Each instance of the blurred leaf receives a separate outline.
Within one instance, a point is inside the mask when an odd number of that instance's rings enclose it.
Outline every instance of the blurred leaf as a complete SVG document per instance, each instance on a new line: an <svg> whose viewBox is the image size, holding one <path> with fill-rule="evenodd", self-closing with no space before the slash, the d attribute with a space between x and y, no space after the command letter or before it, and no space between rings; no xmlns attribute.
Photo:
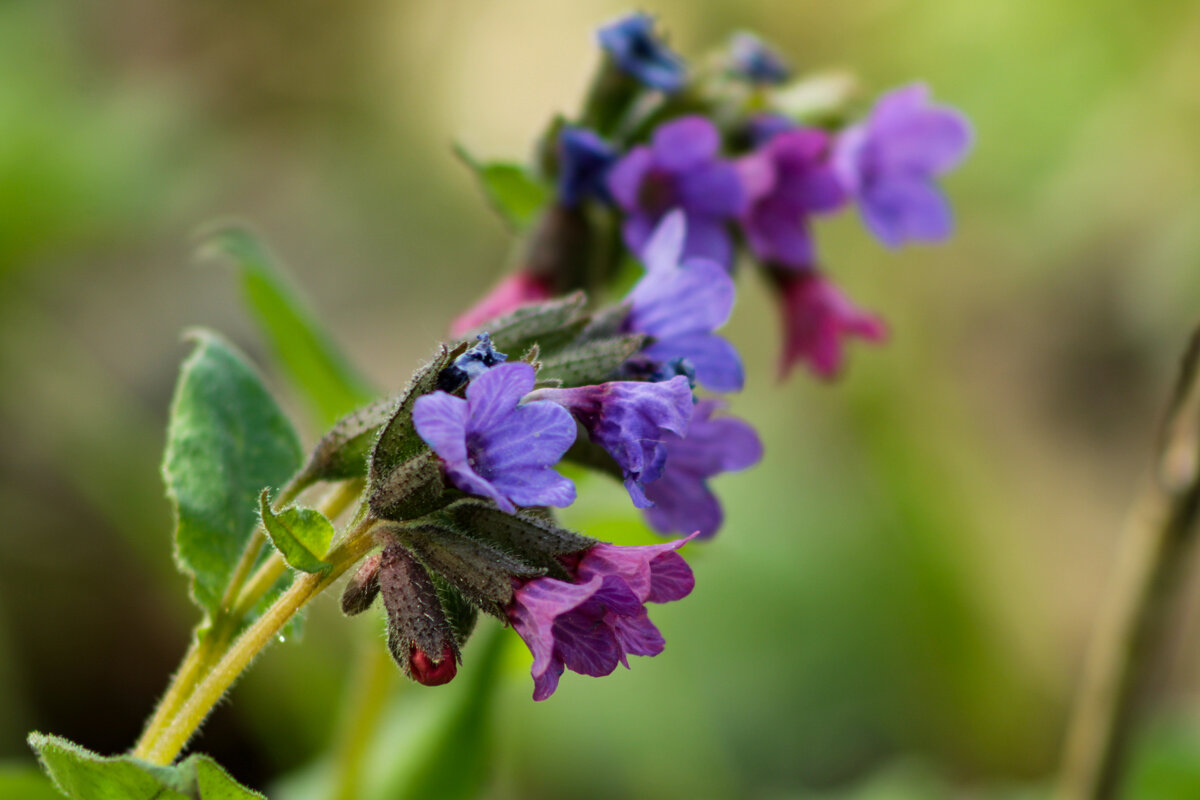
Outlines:
<svg viewBox="0 0 1200 800"><path fill-rule="evenodd" d="M377 395L350 364L313 313L291 285L264 246L251 232L243 228L227 227L210 236L202 247L201 254L220 254L230 259L238 270L245 302L256 319L285 371L322 427L330 425L340 417L369 402Z"/></svg>
<svg viewBox="0 0 1200 800"><path fill-rule="evenodd" d="M309 573L322 573L331 568L331 564L323 560L335 531L331 522L317 510L292 506L276 514L272 511L268 500L269 490L264 488L260 496L260 512L264 527L271 540L286 562L295 569Z"/></svg>
<svg viewBox="0 0 1200 800"><path fill-rule="evenodd" d="M479 162L460 144L455 144L454 152L474 173L489 202L514 232L524 231L534 222L539 211L550 198L549 189L527 168L521 165L507 162Z"/></svg>
<svg viewBox="0 0 1200 800"><path fill-rule="evenodd" d="M1158 724L1150 729L1136 747L1126 784L1119 796L1133 800L1171 800L1200 797L1200 737L1194 725L1179 721Z"/></svg>
<svg viewBox="0 0 1200 800"><path fill-rule="evenodd" d="M183 364L171 408L163 470L169 493L177 512L176 552L179 563L192 577L192 597L210 616L216 612L226 584L259 520L255 507L263 485L278 488L300 467L301 451L297 434L251 367L238 352L211 332L200 331L190 334L198 346Z"/></svg>
<svg viewBox="0 0 1200 800"><path fill-rule="evenodd" d="M238 784L211 758L202 754L194 754L178 764L170 766L157 766L129 756L105 757L87 750L63 738L34 733L28 737L29 744L36 752L59 790L73 800L252 800L264 797ZM3 797L17 797L6 793Z"/></svg>
<svg viewBox="0 0 1200 800"><path fill-rule="evenodd" d="M43 772L34 767L15 764L0 766L0 797L16 800L61 800L62 796Z"/></svg>

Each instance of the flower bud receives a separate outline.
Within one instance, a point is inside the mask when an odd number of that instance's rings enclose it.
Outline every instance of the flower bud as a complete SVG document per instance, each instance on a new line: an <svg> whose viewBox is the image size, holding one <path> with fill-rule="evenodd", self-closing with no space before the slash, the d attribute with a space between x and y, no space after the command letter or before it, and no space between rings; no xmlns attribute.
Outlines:
<svg viewBox="0 0 1200 800"><path fill-rule="evenodd" d="M408 663L408 674L417 682L426 686L437 686L447 683L453 679L457 672L457 662L453 649L448 644L443 650L441 656L438 660L434 660L424 651L413 645Z"/></svg>

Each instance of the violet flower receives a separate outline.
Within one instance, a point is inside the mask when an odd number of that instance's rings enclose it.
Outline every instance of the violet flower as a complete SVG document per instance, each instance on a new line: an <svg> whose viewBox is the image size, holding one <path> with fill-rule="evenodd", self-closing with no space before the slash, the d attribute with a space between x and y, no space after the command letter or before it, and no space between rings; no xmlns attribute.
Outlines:
<svg viewBox="0 0 1200 800"><path fill-rule="evenodd" d="M565 126L559 134L559 158L557 188L560 202L569 207L576 207L588 197L594 197L605 202L611 201L606 182L609 169L616 160L617 153L613 146L589 128Z"/></svg>
<svg viewBox="0 0 1200 800"><path fill-rule="evenodd" d="M633 147L609 172L608 186L616 202L627 214L623 227L624 242L632 252L639 255L662 218L672 209L681 208L687 219L687 234L683 250L684 256L708 258L724 266L732 264L733 247L725 222L739 215L745 206L745 194L737 171L731 163L718 158L721 137L712 122L702 116L686 116L661 125L654 131L650 145Z"/></svg>
<svg viewBox="0 0 1200 800"><path fill-rule="evenodd" d="M693 396L688 378L681 375L660 383L615 381L593 386L537 390L530 395L530 400L547 400L565 407L587 431L592 441L604 448L622 469L625 485L635 506L643 509L650 505L642 486L662 476L667 456L664 440L685 435L693 412Z"/></svg>
<svg viewBox="0 0 1200 800"><path fill-rule="evenodd" d="M798 268L814 264L814 248L808 220L812 215L833 212L845 203L846 195L828 159L830 138L823 130L796 128L774 134L758 150L739 160L738 169L750 199L741 220L750 248L760 261Z"/></svg>
<svg viewBox="0 0 1200 800"><path fill-rule="evenodd" d="M686 83L686 70L683 60L666 46L654 32L654 19L645 13L634 13L617 20L599 29L597 35L600 44L620 70L647 87L669 93L679 91Z"/></svg>
<svg viewBox="0 0 1200 800"><path fill-rule="evenodd" d="M786 376L797 363L803 361L816 376L829 379L837 375L843 363L845 338L856 337L872 343L880 343L887 339L887 326L880 317L857 308L833 282L814 269L796 273L779 271L775 275L777 280L783 318L784 342L781 364L781 376Z"/></svg>
<svg viewBox="0 0 1200 800"><path fill-rule="evenodd" d="M880 98L866 121L845 130L838 138L834 160L839 175L846 187L856 197L864 223L875 237L889 247L899 247L908 240L941 241L950 235L953 223L949 205L933 179L956 166L968 152L972 139L971 125L961 113L951 108L931 104L929 88L923 84L914 84L891 91Z"/></svg>
<svg viewBox="0 0 1200 800"><path fill-rule="evenodd" d="M658 545L633 547L599 544L586 551L574 569L575 583L542 576L517 585L513 600L507 611L510 622L533 654L534 701L545 700L555 692L564 669L598 677L611 674L619 663L628 667L627 655L653 656L662 652L665 642L660 632L649 619L644 604L648 602L663 603L685 598L694 588L694 576L685 561L675 551L692 537Z"/></svg>
<svg viewBox="0 0 1200 800"><path fill-rule="evenodd" d="M444 471L451 483L464 492L493 499L500 508L512 514L517 506L569 506L575 499L575 485L552 468L576 439L576 426L569 413L553 402L518 403L534 386L535 374L531 365L520 362L495 365L475 378L467 387L465 400L439 391L416 399L412 414L416 431L443 461Z"/></svg>
<svg viewBox="0 0 1200 800"><path fill-rule="evenodd" d="M487 322L505 315L523 306L550 299L553 295L551 282L526 271L518 271L505 277L483 298L453 321L451 328L451 335L459 336L476 329Z"/></svg>
<svg viewBox="0 0 1200 800"><path fill-rule="evenodd" d="M686 359L694 370L698 382L713 391L726 392L741 390L744 382L743 366L737 352L729 342L714 333L729 318L735 298L734 281L721 266L710 260L694 258L680 262L687 231L683 213L676 211L664 218L642 253L647 272L627 296L630 312L624 323L625 331L647 334L655 339L639 356L666 365L679 358Z"/></svg>
<svg viewBox="0 0 1200 800"><path fill-rule="evenodd" d="M666 443L666 467L661 477L645 486L645 494L655 504L643 512L652 528L663 534L694 531L703 539L714 535L723 522L723 513L720 503L707 484L707 479L724 472L746 469L761 460L763 449L760 439L750 425L742 420L730 417L713 418L713 413L723 407L720 402L706 398L697 404L686 437L671 437Z"/></svg>

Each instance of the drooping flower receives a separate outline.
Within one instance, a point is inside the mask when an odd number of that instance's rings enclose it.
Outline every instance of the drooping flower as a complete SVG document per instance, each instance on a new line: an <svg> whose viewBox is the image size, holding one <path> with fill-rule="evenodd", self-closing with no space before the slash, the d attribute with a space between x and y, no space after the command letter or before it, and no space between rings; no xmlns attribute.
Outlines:
<svg viewBox="0 0 1200 800"><path fill-rule="evenodd" d="M574 568L575 583L542 576L519 584L507 612L511 624L533 653L534 700L543 700L553 695L564 669L598 677L610 674L619 663L628 667L627 654L651 656L661 653L665 644L661 633L648 618L645 602L663 603L685 598L694 588L694 576L685 561L675 551L692 537L660 545L629 547L601 544L587 550Z"/></svg>
<svg viewBox="0 0 1200 800"><path fill-rule="evenodd" d="M616 202L627 214L623 227L624 242L633 253L640 254L660 221L671 209L682 209L687 221L687 235L683 248L683 256L708 258L724 266L731 265L733 250L726 222L740 214L745 206L745 194L735 166L719 158L720 136L712 122L702 116L686 116L659 126L653 133L650 145L633 147L609 172L608 186Z"/></svg>
<svg viewBox="0 0 1200 800"><path fill-rule="evenodd" d="M598 385L570 388L540 389L530 395L530 400L547 400L565 407L588 432L591 440L605 449L622 469L625 485L636 507L645 508L651 504L642 490L644 484L659 479L666 460L665 439L685 435L693 410L692 390L687 377L681 375L660 383L614 381Z"/></svg>
<svg viewBox="0 0 1200 800"><path fill-rule="evenodd" d="M668 364L682 357L690 363L698 382L713 391L726 392L741 390L744 382L743 366L737 352L729 342L712 332L724 324L731 312L735 297L734 282L724 268L708 259L692 258L680 263L687 229L682 212L673 212L664 219L642 252L647 272L626 298L631 310L624 323L625 330L647 334L655 340L639 355L659 364Z"/></svg>
<svg viewBox="0 0 1200 800"><path fill-rule="evenodd" d="M509 313L523 306L547 300L553 297L552 281L524 270L507 275L483 298L468 310L456 318L451 325L451 335L459 336L476 329L485 323Z"/></svg>
<svg viewBox="0 0 1200 800"><path fill-rule="evenodd" d="M610 168L616 160L617 153L614 147L590 129L565 125L559 135L559 171L557 183L559 201L569 207L575 207L590 196L606 202L610 200L606 180Z"/></svg>
<svg viewBox="0 0 1200 800"><path fill-rule="evenodd" d="M808 267L814 263L815 258L809 219L812 215L833 212L845 203L846 195L829 161L829 135L819 129L795 128L773 134L758 150L739 160L738 168L750 199L740 221L751 249L760 261L792 267Z"/></svg>
<svg viewBox="0 0 1200 800"><path fill-rule="evenodd" d="M654 19L645 13L634 13L617 20L599 29L597 35L600 44L620 70L647 87L669 93L677 92L686 83L686 69L682 58L668 48L654 32Z"/></svg>
<svg viewBox="0 0 1200 800"><path fill-rule="evenodd" d="M785 82L791 73L788 65L756 35L745 31L734 34L730 44L730 56L733 72L740 77L754 84L765 85L775 85Z"/></svg>
<svg viewBox="0 0 1200 800"><path fill-rule="evenodd" d="M815 270L795 272L778 270L774 274L780 299L784 331L784 345L781 363L781 375L786 376L797 362L805 362L812 373L826 379L836 376L843 364L844 338L853 337L880 344L887 338L887 326L880 317L857 308L833 282Z"/></svg>
<svg viewBox="0 0 1200 800"><path fill-rule="evenodd" d="M719 401L704 399L697 404L686 437L669 437L666 443L666 465L661 477L645 486L646 496L655 504L643 511L651 527L663 534L697 531L700 538L708 538L716 533L723 521L723 513L720 503L707 484L708 479L721 473L746 469L761 460L763 449L760 439L748 423L733 417L713 418L713 414L723 406Z"/></svg>
<svg viewBox="0 0 1200 800"><path fill-rule="evenodd" d="M972 129L964 115L951 108L931 104L929 88L923 84L914 84L891 91L880 98L866 121L845 130L838 138L834 160L840 178L857 200L863 220L875 237L889 247L899 247L908 240L939 241L950 235L953 223L950 207L934 181L935 177L953 168L964 158L971 145Z"/></svg>
<svg viewBox="0 0 1200 800"><path fill-rule="evenodd" d="M417 433L441 457L445 474L452 484L464 492L493 499L502 510L513 513L516 506L566 506L575 500L575 485L553 469L576 438L576 427L568 411L550 402L519 403L535 384L534 370L526 363L500 364L482 373L468 385L465 400L440 391L418 398L411 413Z"/></svg>

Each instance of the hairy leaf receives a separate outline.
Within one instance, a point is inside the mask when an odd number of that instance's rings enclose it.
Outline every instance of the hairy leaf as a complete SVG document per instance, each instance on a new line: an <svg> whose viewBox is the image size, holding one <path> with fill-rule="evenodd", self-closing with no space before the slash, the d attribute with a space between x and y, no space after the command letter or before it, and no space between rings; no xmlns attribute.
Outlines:
<svg viewBox="0 0 1200 800"><path fill-rule="evenodd" d="M597 384L608 380L623 363L642 348L645 340L642 335L627 335L589 341L564 348L551 356L543 357L542 368L538 375L539 380L560 380L566 385L575 386Z"/></svg>
<svg viewBox="0 0 1200 800"><path fill-rule="evenodd" d="M127 755L110 757L101 756L60 737L32 733L27 740L38 755L54 783L63 794L74 800L261 800L263 796L240 785L207 755L195 754L173 766L158 766Z"/></svg>
<svg viewBox="0 0 1200 800"><path fill-rule="evenodd" d="M256 505L263 486L281 487L299 467L301 452L297 434L244 357L213 333L193 332L196 348L183 364L171 408L163 468L168 492L177 514L176 553L178 563L192 578L191 596L210 617L217 611L225 586L259 520Z"/></svg>
<svg viewBox="0 0 1200 800"><path fill-rule="evenodd" d="M335 532L333 525L325 516L315 509L291 506L276 514L272 510L268 500L269 490L264 488L260 495L260 513L264 527L272 542L288 564L298 570L309 573L324 573L333 566L323 559Z"/></svg>
<svg viewBox="0 0 1200 800"><path fill-rule="evenodd" d="M455 144L454 152L466 166L471 169L490 203L514 232L524 231L535 221L538 212L550 198L550 190L531 171L522 165L504 162L479 162L461 145Z"/></svg>
<svg viewBox="0 0 1200 800"><path fill-rule="evenodd" d="M250 231L240 227L227 227L211 235L201 252L225 255L237 268L245 301L287 374L323 427L376 397L369 384L350 364L313 313L290 283L262 243Z"/></svg>

